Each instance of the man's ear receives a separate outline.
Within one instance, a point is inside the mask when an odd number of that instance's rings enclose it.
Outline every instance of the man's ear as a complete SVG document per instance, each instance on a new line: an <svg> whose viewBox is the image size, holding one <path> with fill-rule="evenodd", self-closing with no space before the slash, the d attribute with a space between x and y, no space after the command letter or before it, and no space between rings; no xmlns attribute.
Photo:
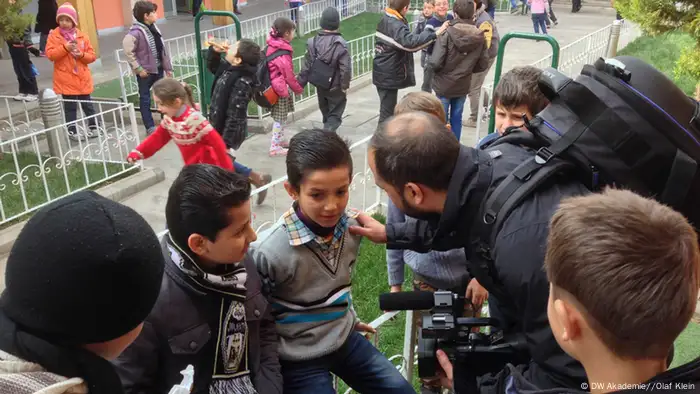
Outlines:
<svg viewBox="0 0 700 394"><path fill-rule="evenodd" d="M412 182L408 182L404 187L403 194L405 199L410 202L415 206L421 205L425 200L425 194L422 189L420 185Z"/></svg>
<svg viewBox="0 0 700 394"><path fill-rule="evenodd" d="M190 250L196 254L196 255L201 256L205 255L208 251L208 240L203 236L199 234L194 233L189 236L187 240L187 244Z"/></svg>
<svg viewBox="0 0 700 394"><path fill-rule="evenodd" d="M298 199L298 193L292 185L287 181L284 182L284 187L290 197L295 201L299 200Z"/></svg>

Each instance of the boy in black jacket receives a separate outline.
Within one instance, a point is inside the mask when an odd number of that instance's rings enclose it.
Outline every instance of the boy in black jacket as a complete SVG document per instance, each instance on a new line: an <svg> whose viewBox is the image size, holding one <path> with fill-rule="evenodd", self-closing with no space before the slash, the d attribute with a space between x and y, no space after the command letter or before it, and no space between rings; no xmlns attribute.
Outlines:
<svg viewBox="0 0 700 394"><path fill-rule="evenodd" d="M19 85L19 94L13 99L19 101L32 102L38 100L38 87L32 63L29 57L29 51L36 56L40 56L40 51L34 47L31 37L31 29L28 25L21 38L8 39L7 42L9 49L9 53L12 60L13 66Z"/></svg>
<svg viewBox="0 0 700 394"><path fill-rule="evenodd" d="M229 153L234 160L235 171L247 177L254 186L260 187L270 182L272 177L268 174L261 174L241 164L235 160L235 151L239 149L247 134L247 116L248 104L252 98L256 80L256 72L261 53L260 47L250 39L242 39L231 47L212 43L209 49L207 67L215 76L212 88L211 107L209 113L209 120L214 129L222 135ZM264 191L257 194L257 204L262 204L268 191ZM221 53L225 53L224 60Z"/></svg>
<svg viewBox="0 0 700 394"><path fill-rule="evenodd" d="M373 65L373 83L376 87L380 98L380 112L378 122L380 126L390 117L394 114L394 110L398 99L398 90L415 86L414 63L413 54L429 46L437 37L445 31L447 24L443 25L436 31L426 30L419 34L412 33L409 28L408 22L405 17L410 5L410 0L390 0L389 6L379 22L376 29L375 54Z"/></svg>
<svg viewBox="0 0 700 394"><path fill-rule="evenodd" d="M298 79L300 85L305 86L309 81L310 74L314 71L315 60L321 61L335 70L330 82L330 89L316 85L319 107L323 117L324 130L335 131L339 128L342 122L342 118L347 102L346 92L349 88L352 75L352 68L350 55L347 48L347 43L339 32L340 16L337 10L330 6L323 11L320 24L322 30L316 37L308 39L307 50L302 69L299 74Z"/></svg>

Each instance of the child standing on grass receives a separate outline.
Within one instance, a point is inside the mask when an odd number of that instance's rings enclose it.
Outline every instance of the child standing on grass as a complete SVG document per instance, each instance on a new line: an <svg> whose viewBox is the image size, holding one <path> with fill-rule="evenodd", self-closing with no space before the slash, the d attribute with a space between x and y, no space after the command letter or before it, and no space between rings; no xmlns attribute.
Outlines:
<svg viewBox="0 0 700 394"><path fill-rule="evenodd" d="M172 76L173 70L169 55L160 31L155 24L157 20L157 5L149 1L140 0L135 3L133 9L133 15L136 20L123 40L123 47L127 60L136 76L139 92L139 106L144 125L148 135L154 131L155 125L151 111L151 89L154 84L165 76Z"/></svg>
<svg viewBox="0 0 700 394"><path fill-rule="evenodd" d="M247 119L248 105L253 95L254 88L256 84L256 71L261 55L260 47L250 39L242 39L232 46L212 44L209 49L207 66L210 72L215 75L212 91L209 119L214 128L221 134L226 145L227 150L232 157L235 171L249 179L251 184L259 188L272 181L270 175L256 172L235 160L235 151L239 149L247 135ZM267 189L257 195L257 204L262 204L267 194ZM222 60L222 53L226 54Z"/></svg>
<svg viewBox="0 0 700 394"><path fill-rule="evenodd" d="M320 24L322 31L315 37L309 39L307 43L307 50L303 65L298 78L300 84L304 87L308 81L316 87L319 107L323 117L323 128L328 131L336 132L342 122L342 116L346 107L347 101L346 93L349 88L352 75L352 68L350 56L347 47L347 43L339 32L340 16L337 10L331 6L323 11ZM333 70L329 80L320 81L320 79L329 77L326 72Z"/></svg>
<svg viewBox="0 0 700 394"><path fill-rule="evenodd" d="M68 124L68 137L77 140L88 138L94 138L98 136L97 120L95 116L95 110L91 102L91 94L94 90L91 72L88 66L96 60L96 54L87 35L77 28L78 22L78 16L74 7L69 3L65 3L58 8L56 19L59 27L51 31L46 44L46 56L54 63L53 86L55 92L62 95L64 102L65 117ZM77 127L76 121L78 105L80 104L89 125L89 130L84 130L84 127Z"/></svg>
<svg viewBox="0 0 700 394"><path fill-rule="evenodd" d="M285 394L334 393L332 372L359 393L407 394L415 392L392 363L358 332L375 332L369 325L360 322L352 306L351 287L351 270L357 258L361 237L349 234L348 227L358 222L346 213L352 174L352 159L347 142L336 133L329 133L323 130L301 131L291 139L289 153L286 159L288 181L285 188L294 201L292 208L284 214L276 225L260 234L257 242L251 244L252 255L262 279L264 291L272 297L273 309L280 338L279 351Z"/></svg>
<svg viewBox="0 0 700 394"><path fill-rule="evenodd" d="M152 87L158 109L163 115L163 120L153 133L128 155L127 160L131 163L151 157L171 140L174 140L181 152L185 165L201 163L216 165L228 170L233 170L233 164L230 157L227 153L224 141L203 115L186 103L193 103L191 87L171 78L167 78L159 81Z"/></svg>
<svg viewBox="0 0 700 394"><path fill-rule="evenodd" d="M271 29L265 52L267 57L280 50L289 51L290 55L282 55L268 62L271 85L274 91L280 98L270 111L274 122L273 131L269 152L269 156L283 156L287 154L288 142L285 141L285 132L288 113L294 112L294 102L289 90L290 89L296 94L302 94L303 88L296 79L292 62L293 56L293 49L290 43L294 37L296 25L289 18L281 17L275 20Z"/></svg>
<svg viewBox="0 0 700 394"><path fill-rule="evenodd" d="M540 35L540 32L545 35L548 34L547 29L547 9L548 5L547 0L528 0L528 4L530 5L533 24L535 33Z"/></svg>

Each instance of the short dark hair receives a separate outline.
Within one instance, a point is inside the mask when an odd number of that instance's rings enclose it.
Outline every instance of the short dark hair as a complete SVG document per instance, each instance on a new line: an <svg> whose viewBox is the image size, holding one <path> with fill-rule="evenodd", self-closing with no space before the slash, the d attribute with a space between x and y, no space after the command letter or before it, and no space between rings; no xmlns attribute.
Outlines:
<svg viewBox="0 0 700 394"><path fill-rule="evenodd" d="M348 142L335 133L318 129L313 129L299 132L291 138L286 159L288 182L298 191L305 176L310 172L318 170L328 170L345 166L349 167L349 177L352 178L353 164Z"/></svg>
<svg viewBox="0 0 700 394"><path fill-rule="evenodd" d="M284 17L278 17L274 22L270 33L272 37L276 37L278 38L283 37L287 33L291 31L296 29L296 25L291 19Z"/></svg>
<svg viewBox="0 0 700 394"><path fill-rule="evenodd" d="M400 192L407 183L412 182L421 184L436 190L447 190L455 166L459 155L460 143L441 121L435 116L420 112L415 112L398 115L390 119L375 133L370 142L369 149L373 150L376 168L379 176L386 182L396 188Z"/></svg>
<svg viewBox="0 0 700 394"><path fill-rule="evenodd" d="M249 39L243 39L239 40L237 49L238 51L237 56L240 57L243 63L249 65L257 66L260 60L261 54L261 49L259 45L253 41Z"/></svg>
<svg viewBox="0 0 700 394"><path fill-rule="evenodd" d="M143 23L144 21L144 15L157 11L158 7L155 3L148 1L143 0L139 0L134 4L133 11L133 16L138 22Z"/></svg>
<svg viewBox="0 0 700 394"><path fill-rule="evenodd" d="M538 84L539 79L542 74L542 70L533 66L523 66L521 67L515 67L503 75L495 89L493 101L495 105L507 108L514 108L523 105L527 106L531 113L534 115L542 111L550 103L541 91Z"/></svg>
<svg viewBox="0 0 700 394"><path fill-rule="evenodd" d="M470 0L455 0L453 7L453 11L456 16L460 19L465 20L469 20L473 19L475 10L474 1Z"/></svg>
<svg viewBox="0 0 700 394"><path fill-rule="evenodd" d="M241 205L250 199L251 186L249 180L245 177L217 166L206 164L195 164L184 167L170 188L166 205L166 221L172 239L182 248L188 249L187 241L191 234L199 234L214 242L220 231L231 224L231 219L228 214L228 210Z"/></svg>
<svg viewBox="0 0 700 394"><path fill-rule="evenodd" d="M411 0L389 0L389 8L393 9L393 10L401 12L406 7L410 6L411 2Z"/></svg>
<svg viewBox="0 0 700 394"><path fill-rule="evenodd" d="M609 350L622 359L664 359L675 340L692 318L696 305L700 283L700 254L696 232L683 215L660 203L625 190L608 189L602 193L563 199L551 220L547 250L544 264L552 289L552 299L573 298L582 307L586 321Z"/></svg>

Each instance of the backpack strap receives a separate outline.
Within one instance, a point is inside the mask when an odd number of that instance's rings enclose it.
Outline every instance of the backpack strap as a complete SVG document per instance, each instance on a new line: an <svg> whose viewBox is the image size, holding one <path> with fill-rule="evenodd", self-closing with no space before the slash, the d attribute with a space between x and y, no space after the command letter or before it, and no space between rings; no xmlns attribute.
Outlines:
<svg viewBox="0 0 700 394"><path fill-rule="evenodd" d="M266 62L270 63L269 62L281 56L287 55L291 56L292 52L288 50L280 49L279 49L269 55L266 55ZM265 52L267 53L267 48L266 46Z"/></svg>
<svg viewBox="0 0 700 394"><path fill-rule="evenodd" d="M681 210L686 200L696 174L698 165L696 161L683 151L677 148L675 157L670 170L668 179L662 192L660 198L661 202L669 205L677 210Z"/></svg>
<svg viewBox="0 0 700 394"><path fill-rule="evenodd" d="M533 194L536 189L556 175L574 168L573 164L558 158L550 160L544 165L539 165L537 171L531 172L531 176L526 179L519 178L517 174L518 170L529 166L538 157L534 157L521 164L502 181L485 201L483 201L481 210L475 221L468 251L469 266L477 280L506 308L512 308L515 302L508 293L504 284L499 281L492 252L498 234L505 220L514 209L524 200Z"/></svg>

